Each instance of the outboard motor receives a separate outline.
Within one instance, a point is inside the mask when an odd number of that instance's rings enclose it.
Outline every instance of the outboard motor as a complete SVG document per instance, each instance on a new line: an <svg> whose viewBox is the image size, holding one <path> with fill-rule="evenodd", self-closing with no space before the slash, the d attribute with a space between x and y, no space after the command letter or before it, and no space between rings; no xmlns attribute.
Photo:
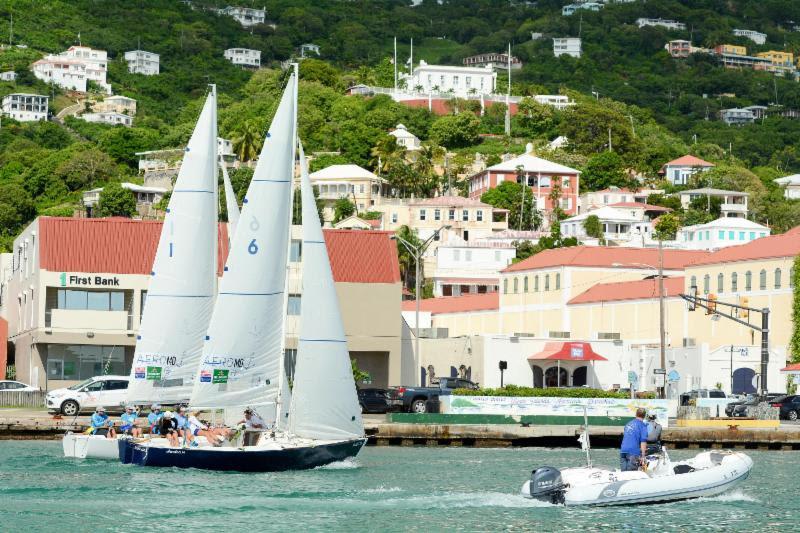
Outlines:
<svg viewBox="0 0 800 533"><path fill-rule="evenodd" d="M531 498L536 499L554 504L564 504L564 486L560 471L555 468L547 466L543 466L532 471L529 487Z"/></svg>

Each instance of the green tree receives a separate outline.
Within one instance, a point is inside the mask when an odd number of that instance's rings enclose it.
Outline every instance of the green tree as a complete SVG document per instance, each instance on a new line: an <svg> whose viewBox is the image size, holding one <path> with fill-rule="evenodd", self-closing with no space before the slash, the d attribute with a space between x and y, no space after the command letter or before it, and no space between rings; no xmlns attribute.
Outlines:
<svg viewBox="0 0 800 533"><path fill-rule="evenodd" d="M253 160L257 158L263 142L261 132L257 125L254 121L247 121L241 125L240 129L236 133L233 140L233 149L239 160L245 162Z"/></svg>
<svg viewBox="0 0 800 533"><path fill-rule="evenodd" d="M597 215L590 215L583 221L583 226L587 236L603 241L603 229L601 221Z"/></svg>
<svg viewBox="0 0 800 533"><path fill-rule="evenodd" d="M56 176L63 180L69 190L74 191L93 186L94 184L108 181L117 174L117 166L107 154L95 148L90 148L79 152L56 168Z"/></svg>
<svg viewBox="0 0 800 533"><path fill-rule="evenodd" d="M681 222L679 217L672 213L666 213L658 218L655 225L655 231L654 233L657 240L675 240L677 233L681 226Z"/></svg>
<svg viewBox="0 0 800 533"><path fill-rule="evenodd" d="M356 213L356 205L346 198L339 198L334 204L334 216L333 223L335 224L351 216Z"/></svg>
<svg viewBox="0 0 800 533"><path fill-rule="evenodd" d="M410 244L412 248L419 247L422 243L419 238L416 231L411 229L407 226L403 225L396 231L398 256L401 275L405 283L406 288L413 291L415 287L415 259L401 239Z"/></svg>
<svg viewBox="0 0 800 533"><path fill-rule="evenodd" d="M358 384L359 383L369 382L372 379L369 373L360 369L356 360L351 358L351 367L354 381Z"/></svg>
<svg viewBox="0 0 800 533"><path fill-rule="evenodd" d="M542 220L541 213L536 209L531 189L513 181L504 181L496 187L490 189L481 196L481 201L499 209L505 209L509 211L508 216L509 228L517 230L532 230L540 227Z"/></svg>
<svg viewBox="0 0 800 533"><path fill-rule="evenodd" d="M590 157L585 167L581 176L581 187L591 191L603 190L612 186L621 187L629 187L633 185L632 180L625 174L625 167L621 157L616 152L604 151Z"/></svg>
<svg viewBox="0 0 800 533"><path fill-rule="evenodd" d="M793 263L793 267L790 273L792 278L790 282L792 285L793 294L792 317L792 333L789 344L790 359L794 363L800 362L800 255L795 257Z"/></svg>
<svg viewBox="0 0 800 533"><path fill-rule="evenodd" d="M525 131L525 133L531 136L538 136L548 132L554 127L555 109L551 106L538 103L533 98L527 97L521 100L518 105L518 112L515 118L518 123Z"/></svg>
<svg viewBox="0 0 800 533"><path fill-rule="evenodd" d="M430 138L437 144L450 149L473 145L478 139L478 134L480 125L480 121L472 112L463 112L457 115L449 115L438 118L431 126L430 131Z"/></svg>
<svg viewBox="0 0 800 533"><path fill-rule="evenodd" d="M100 195L96 211L98 217L107 217L118 216L131 218L136 214L136 201L134 196L131 191L123 188L119 182L112 182L105 186Z"/></svg>

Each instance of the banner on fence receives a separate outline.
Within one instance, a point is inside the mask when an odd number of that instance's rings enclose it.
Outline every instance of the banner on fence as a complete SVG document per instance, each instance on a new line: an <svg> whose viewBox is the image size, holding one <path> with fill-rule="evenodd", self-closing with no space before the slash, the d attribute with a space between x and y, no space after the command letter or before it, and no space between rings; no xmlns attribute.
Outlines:
<svg viewBox="0 0 800 533"><path fill-rule="evenodd" d="M668 427L670 400L646 399L544 397L461 396L449 395L440 397L442 404L442 412L449 414L496 414L513 416L534 415L550 415L570 417L583 416L585 407L588 416L633 418L637 408L642 407L650 413L655 413L658 421L664 428Z"/></svg>

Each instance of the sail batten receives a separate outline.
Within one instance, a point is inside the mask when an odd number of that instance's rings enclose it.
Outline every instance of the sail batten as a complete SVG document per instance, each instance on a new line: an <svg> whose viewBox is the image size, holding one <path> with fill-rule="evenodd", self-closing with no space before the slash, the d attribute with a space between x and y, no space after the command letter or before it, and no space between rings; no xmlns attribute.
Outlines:
<svg viewBox="0 0 800 533"><path fill-rule="evenodd" d="M190 402L193 406L219 408L248 406L255 407L274 405L277 399L283 358L282 347L286 269L288 257L291 202L291 182L294 155L293 140L296 136L295 115L295 77L291 75L267 135L241 210L220 285Z"/></svg>
<svg viewBox="0 0 800 533"><path fill-rule="evenodd" d="M216 89L212 86L186 150L166 212L152 270L131 369L127 400L137 403L186 401L189 397L202 351L203 340L212 312L216 283L217 204L216 199L217 169L217 132Z"/></svg>

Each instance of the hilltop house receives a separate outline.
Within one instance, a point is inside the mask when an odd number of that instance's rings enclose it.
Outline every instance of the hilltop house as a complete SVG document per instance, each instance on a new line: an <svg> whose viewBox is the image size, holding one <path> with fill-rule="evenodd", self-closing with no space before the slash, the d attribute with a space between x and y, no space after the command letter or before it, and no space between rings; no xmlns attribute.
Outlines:
<svg viewBox="0 0 800 533"><path fill-rule="evenodd" d="M735 36L748 38L755 43L759 45L765 44L767 36L765 33L763 33L751 30L739 29L734 29L733 33Z"/></svg>
<svg viewBox="0 0 800 533"><path fill-rule="evenodd" d="M14 93L3 96L2 103L2 115L6 116L21 122L36 121L42 121L47 120L48 112L48 96L23 93Z"/></svg>
<svg viewBox="0 0 800 533"><path fill-rule="evenodd" d="M784 189L784 197L788 199L800 199L800 174L796 174L773 180L773 181Z"/></svg>
<svg viewBox="0 0 800 533"><path fill-rule="evenodd" d="M114 112L98 112L94 113L85 113L77 117L87 122L102 123L112 125L120 125L130 127L133 125L133 119L130 115Z"/></svg>
<svg viewBox="0 0 800 533"><path fill-rule="evenodd" d="M403 147L408 151L416 151L420 149L421 143L419 138L407 130L406 126L401 123L397 125L395 129L389 132L389 134L397 139L397 145Z"/></svg>
<svg viewBox="0 0 800 533"><path fill-rule="evenodd" d="M699 189L686 190L676 193L681 200L681 205L684 209L688 208L692 201L701 198L706 198L710 204L710 198L714 197L723 199L720 208L722 217L736 217L747 218L748 210L748 200L749 194L745 192L732 191L710 188L701 188Z"/></svg>
<svg viewBox="0 0 800 533"><path fill-rule="evenodd" d="M582 53L582 43L581 38L569 37L563 37L561 38L553 38L553 52L555 57L558 57L562 55L568 55L576 58L580 58Z"/></svg>
<svg viewBox="0 0 800 533"><path fill-rule="evenodd" d="M106 82L107 68L107 51L99 50L84 46L72 46L67 50L57 55L48 55L32 64L33 75L46 83L52 83L65 89L83 92L87 92L89 81L93 82L108 94L111 94L111 85Z"/></svg>
<svg viewBox="0 0 800 533"><path fill-rule="evenodd" d="M490 65L480 67L430 65L423 60L414 68L411 76L405 75L403 79L408 90L424 93L450 93L457 96L478 95L489 95L495 92L497 75Z"/></svg>
<svg viewBox="0 0 800 533"><path fill-rule="evenodd" d="M687 155L664 164L659 172L674 185L686 185L690 176L698 172L706 171L715 166L713 164L691 155Z"/></svg>
<svg viewBox="0 0 800 533"><path fill-rule="evenodd" d="M259 9L235 6L229 6L218 10L218 13L232 17L244 27L250 27L259 24L265 23L266 17L266 8Z"/></svg>
<svg viewBox="0 0 800 533"><path fill-rule="evenodd" d="M242 48L231 48L225 50L224 55L225 58L235 65L244 67L255 68L259 68L261 64L261 51L257 50Z"/></svg>
<svg viewBox="0 0 800 533"><path fill-rule="evenodd" d="M160 68L160 58L159 54L141 50L127 51L124 56L128 66L129 72L133 74L152 75L158 75Z"/></svg>
<svg viewBox="0 0 800 533"><path fill-rule="evenodd" d="M709 223L682 227L678 232L677 239L683 249L706 250L714 250L730 246L745 244L756 239L768 236L770 232L769 228L760 224L750 221L745 218L733 217L722 217Z"/></svg>
<svg viewBox="0 0 800 533"><path fill-rule="evenodd" d="M462 62L464 66L477 67L490 67L502 70L507 69L509 65L509 57L508 53L485 53L464 58ZM511 56L510 61L511 70L522 69L522 62L516 56Z"/></svg>
<svg viewBox="0 0 800 533"><path fill-rule="evenodd" d="M319 194L318 199L324 202L323 217L328 221L333 219L335 201L345 198L354 203L358 212L371 211L389 190L386 180L355 164L338 164L329 166L309 175L312 186L316 187Z"/></svg>

